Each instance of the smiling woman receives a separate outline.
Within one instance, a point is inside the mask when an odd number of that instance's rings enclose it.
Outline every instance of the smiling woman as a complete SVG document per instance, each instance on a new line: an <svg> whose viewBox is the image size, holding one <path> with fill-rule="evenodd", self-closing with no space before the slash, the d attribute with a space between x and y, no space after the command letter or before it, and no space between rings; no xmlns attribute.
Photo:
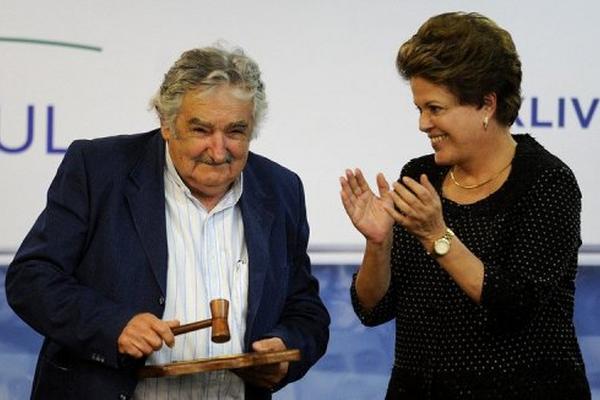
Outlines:
<svg viewBox="0 0 600 400"><path fill-rule="evenodd" d="M350 288L354 310L365 325L375 326L396 318L395 360L386 399L590 399L590 392L573 325L573 301L580 233L581 193L571 170L530 136L510 133L520 106L521 63L509 33L481 14L457 12L431 17L398 51L397 70L410 82L414 102L420 112L419 129L427 135L435 154L413 159L402 170L401 179L390 186L382 174L377 177L379 196L373 194L360 170L347 170L341 181L341 197L347 214L367 242L362 264Z"/></svg>

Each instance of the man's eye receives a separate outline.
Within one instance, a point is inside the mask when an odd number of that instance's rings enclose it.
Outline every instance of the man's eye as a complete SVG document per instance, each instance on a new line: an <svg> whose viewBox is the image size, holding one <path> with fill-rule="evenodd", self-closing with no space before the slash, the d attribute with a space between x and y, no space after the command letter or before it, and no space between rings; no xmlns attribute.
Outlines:
<svg viewBox="0 0 600 400"><path fill-rule="evenodd" d="M232 129L228 132L230 136L238 136L245 135L246 133L246 129L242 128L235 128L233 129Z"/></svg>

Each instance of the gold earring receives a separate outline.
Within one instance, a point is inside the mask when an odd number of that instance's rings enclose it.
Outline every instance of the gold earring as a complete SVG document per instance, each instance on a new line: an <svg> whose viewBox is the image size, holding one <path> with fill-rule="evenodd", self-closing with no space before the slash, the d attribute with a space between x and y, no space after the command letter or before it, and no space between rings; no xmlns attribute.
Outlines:
<svg viewBox="0 0 600 400"><path fill-rule="evenodd" d="M483 120L483 126L485 130L487 130L489 122L489 120L488 116L485 116Z"/></svg>

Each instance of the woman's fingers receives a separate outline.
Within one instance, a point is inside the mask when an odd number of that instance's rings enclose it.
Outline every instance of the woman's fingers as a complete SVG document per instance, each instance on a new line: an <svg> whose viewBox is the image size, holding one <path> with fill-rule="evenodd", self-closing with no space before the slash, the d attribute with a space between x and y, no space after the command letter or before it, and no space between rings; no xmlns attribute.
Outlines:
<svg viewBox="0 0 600 400"><path fill-rule="evenodd" d="M378 173L376 179L378 190L380 197L382 197L387 194L390 190L390 186L385 177L382 173Z"/></svg>
<svg viewBox="0 0 600 400"><path fill-rule="evenodd" d="M361 193L366 192L370 192L371 190L362 172L358 167L354 171L359 189L360 189Z"/></svg>
<svg viewBox="0 0 600 400"><path fill-rule="evenodd" d="M394 221L404 227L407 223L407 217L401 212L399 210L394 204L384 204L384 209L390 216Z"/></svg>
<svg viewBox="0 0 600 400"><path fill-rule="evenodd" d="M364 192L360 194L356 194L352 188L348 180L344 177L340 177L340 182L341 188L340 195L345 211L352 219L357 209L364 207L365 197ZM369 194L372 192L368 192Z"/></svg>
<svg viewBox="0 0 600 400"><path fill-rule="evenodd" d="M408 188L404 184L397 182L393 182L393 192L402 202L405 207L401 207L401 210L406 213L414 209L416 211L417 208L420 208L421 202L415 194Z"/></svg>
<svg viewBox="0 0 600 400"><path fill-rule="evenodd" d="M390 192L390 195L395 206L396 210L404 215L412 215L414 212L411 204L409 204L397 190L395 190ZM399 185L396 183L394 183L394 186Z"/></svg>
<svg viewBox="0 0 600 400"><path fill-rule="evenodd" d="M362 192L359 185L357 178L355 174L352 170L348 169L346 171L346 179L350 188L352 193L356 196L359 196Z"/></svg>
<svg viewBox="0 0 600 400"><path fill-rule="evenodd" d="M405 176L401 178L402 183L396 182L394 184L394 190L415 213L426 212L432 207L437 208L437 204L439 203L439 198L435 189L428 179L426 175L422 174L419 182L409 177Z"/></svg>

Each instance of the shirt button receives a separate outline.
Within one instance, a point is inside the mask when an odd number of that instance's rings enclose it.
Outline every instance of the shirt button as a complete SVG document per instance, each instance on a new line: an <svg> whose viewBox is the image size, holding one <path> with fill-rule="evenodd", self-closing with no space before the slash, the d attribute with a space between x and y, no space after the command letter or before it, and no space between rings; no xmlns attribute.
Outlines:
<svg viewBox="0 0 600 400"><path fill-rule="evenodd" d="M160 306L161 304L161 306L165 304L165 299L162 295L160 298L159 296L158 302Z"/></svg>

